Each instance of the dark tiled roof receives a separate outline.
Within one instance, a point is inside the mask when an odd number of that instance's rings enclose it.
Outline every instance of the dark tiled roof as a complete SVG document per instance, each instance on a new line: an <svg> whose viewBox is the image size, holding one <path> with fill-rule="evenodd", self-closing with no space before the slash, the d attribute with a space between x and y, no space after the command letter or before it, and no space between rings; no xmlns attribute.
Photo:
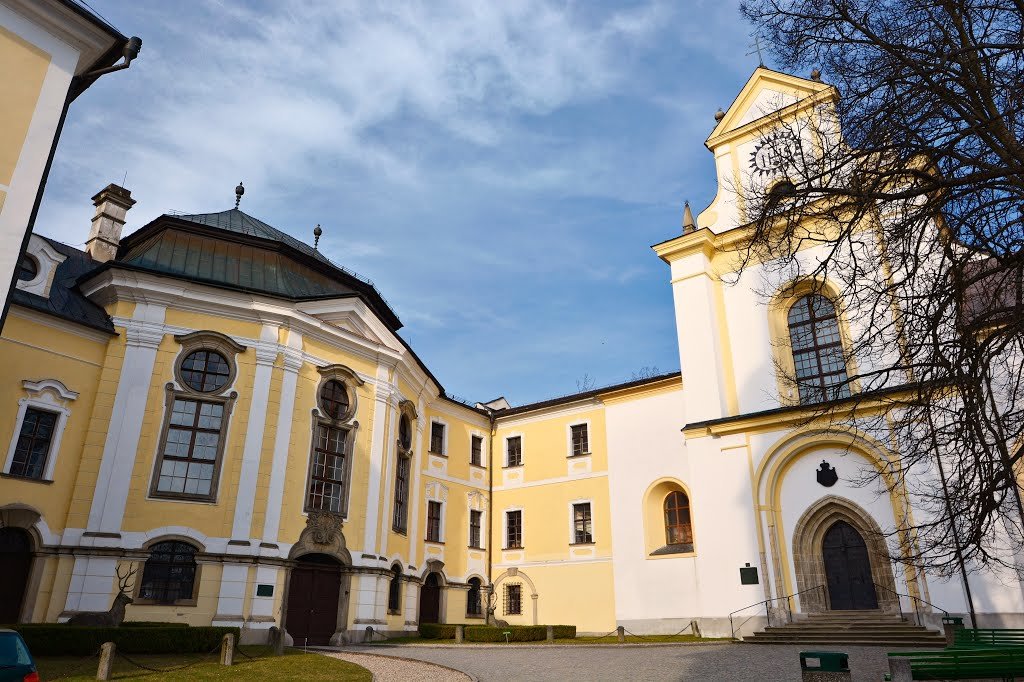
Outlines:
<svg viewBox="0 0 1024 682"><path fill-rule="evenodd" d="M333 267L337 267L317 250L260 220L237 209L232 209L220 212L199 214L171 214L178 219L230 232L269 240L282 243L298 251Z"/></svg>
<svg viewBox="0 0 1024 682"><path fill-rule="evenodd" d="M86 253L57 241L42 237L57 251L67 257L57 268L48 298L18 289L12 290L11 301L16 304L114 334L114 328L105 310L88 299L77 289L77 279L101 265Z"/></svg>

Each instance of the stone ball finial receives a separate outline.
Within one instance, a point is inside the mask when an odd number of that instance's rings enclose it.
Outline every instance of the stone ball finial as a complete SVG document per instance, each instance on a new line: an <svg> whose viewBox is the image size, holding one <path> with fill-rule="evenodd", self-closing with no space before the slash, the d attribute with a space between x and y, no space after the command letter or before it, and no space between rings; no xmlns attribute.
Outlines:
<svg viewBox="0 0 1024 682"><path fill-rule="evenodd" d="M314 248L316 249L318 245L318 242L322 234L322 229L318 223L313 230L314 238Z"/></svg>
<svg viewBox="0 0 1024 682"><path fill-rule="evenodd" d="M817 82L821 82L821 71L817 68L812 69L810 76L812 80Z"/></svg>
<svg viewBox="0 0 1024 682"><path fill-rule="evenodd" d="M235 208L238 209L240 201L244 193L244 187L241 180L237 186L236 185L235 191L236 197L235 204Z"/></svg>
<svg viewBox="0 0 1024 682"><path fill-rule="evenodd" d="M716 121L716 122L720 122L724 119L725 115L725 112L720 108L715 112L714 117Z"/></svg>

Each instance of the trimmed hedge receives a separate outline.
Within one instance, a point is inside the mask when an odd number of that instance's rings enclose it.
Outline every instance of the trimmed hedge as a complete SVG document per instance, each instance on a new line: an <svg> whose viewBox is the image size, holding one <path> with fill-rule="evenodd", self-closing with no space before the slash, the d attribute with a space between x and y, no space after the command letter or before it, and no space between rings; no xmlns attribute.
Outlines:
<svg viewBox="0 0 1024 682"><path fill-rule="evenodd" d="M120 627L189 627L189 623L172 622L140 621L124 621Z"/></svg>
<svg viewBox="0 0 1024 682"><path fill-rule="evenodd" d="M421 623L418 629L420 637L424 639L455 639L455 625L447 624Z"/></svg>
<svg viewBox="0 0 1024 682"><path fill-rule="evenodd" d="M473 625L465 627L465 640L472 642L506 642L504 632L509 632L509 642L542 641L546 639L547 631L546 625L500 627L481 625ZM554 625L553 630L554 639L571 639L576 637L576 626Z"/></svg>
<svg viewBox="0 0 1024 682"><path fill-rule="evenodd" d="M34 656L57 656L61 655L86 656L95 653L104 642L114 642L118 650L128 653L205 653L218 648L225 633L233 633L237 644L241 629L234 627L182 627L178 624L162 626L153 625L143 626L99 627L56 624L19 624L11 627L21 634Z"/></svg>

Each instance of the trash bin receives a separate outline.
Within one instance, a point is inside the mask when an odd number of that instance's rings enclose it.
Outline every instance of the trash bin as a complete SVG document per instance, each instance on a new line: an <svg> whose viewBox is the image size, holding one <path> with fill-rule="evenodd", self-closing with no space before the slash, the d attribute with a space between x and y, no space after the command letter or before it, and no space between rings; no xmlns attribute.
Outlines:
<svg viewBox="0 0 1024 682"><path fill-rule="evenodd" d="M963 618L958 616L943 616L942 621L943 625L949 624L955 629L961 629L964 627L963 622Z"/></svg>
<svg viewBox="0 0 1024 682"><path fill-rule="evenodd" d="M955 646L956 641L956 631L964 628L963 619L962 617L946 615L942 619L942 627L947 647Z"/></svg>
<svg viewBox="0 0 1024 682"><path fill-rule="evenodd" d="M847 654L842 652L808 651L800 652L801 678L802 682L829 682L848 681L852 680Z"/></svg>

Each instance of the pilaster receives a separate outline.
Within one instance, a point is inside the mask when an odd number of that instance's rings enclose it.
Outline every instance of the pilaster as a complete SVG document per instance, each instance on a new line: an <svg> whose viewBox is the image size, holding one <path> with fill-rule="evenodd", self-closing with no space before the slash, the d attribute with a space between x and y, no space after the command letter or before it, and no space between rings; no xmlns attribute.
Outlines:
<svg viewBox="0 0 1024 682"><path fill-rule="evenodd" d="M87 535L102 537L118 537L121 527L143 421L145 415L158 346L163 338L163 324L166 310L164 305L137 303L133 318L129 320L125 330L126 345L125 352L89 515Z"/></svg>
<svg viewBox="0 0 1024 682"><path fill-rule="evenodd" d="M276 430L263 532L263 542L277 545L282 509L284 488L291 438L292 422L294 413L298 370L303 366L302 335L290 329L287 333L286 347L282 349L283 373Z"/></svg>
<svg viewBox="0 0 1024 682"><path fill-rule="evenodd" d="M376 376L369 468L369 483L366 504L366 519L362 552L379 555L377 538L382 498L380 493L385 451L391 449L385 447L385 429L389 415L389 398L392 392L389 367L378 365Z"/></svg>

